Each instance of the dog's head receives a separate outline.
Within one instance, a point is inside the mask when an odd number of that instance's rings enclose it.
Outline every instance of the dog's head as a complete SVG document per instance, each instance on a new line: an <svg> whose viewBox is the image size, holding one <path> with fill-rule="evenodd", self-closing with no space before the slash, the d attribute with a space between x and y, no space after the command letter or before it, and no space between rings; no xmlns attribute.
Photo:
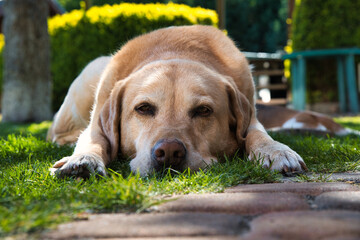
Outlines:
<svg viewBox="0 0 360 240"><path fill-rule="evenodd" d="M137 171L142 175L147 175L153 171L169 167L180 170L188 168L196 170L217 161L217 156L234 154L238 148L243 146L244 136L248 127L252 109L247 99L237 88L232 79L221 75L199 63L182 60L170 60L151 63L143 67L124 80L118 81L102 111L99 122L111 146L109 150L114 159L118 151L132 159L130 163L132 171Z"/></svg>

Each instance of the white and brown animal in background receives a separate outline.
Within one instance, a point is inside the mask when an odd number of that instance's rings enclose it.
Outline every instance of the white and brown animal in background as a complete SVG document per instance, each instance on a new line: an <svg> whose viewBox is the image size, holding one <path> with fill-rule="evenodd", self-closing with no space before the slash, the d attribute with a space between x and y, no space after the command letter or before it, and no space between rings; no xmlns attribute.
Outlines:
<svg viewBox="0 0 360 240"><path fill-rule="evenodd" d="M256 105L257 111L257 117L267 131L273 131L277 132L286 131L304 133L310 133L320 135L327 135L344 136L350 134L360 135L358 131L346 128L337 123L330 117L326 115L311 111L299 111L279 106L274 106L258 104Z"/></svg>
<svg viewBox="0 0 360 240"><path fill-rule="evenodd" d="M261 156L263 166L276 170L288 172L305 170L306 166L302 158L287 146L272 139L256 118L253 81L247 60L230 39L221 31L213 27L205 26L186 26L161 29L138 37L128 42L113 56L96 59L88 65L73 83L48 133L48 139L59 144L76 143L74 154L55 163L52 170L59 176L77 176L86 177L91 173L106 174L105 166L117 157L119 153L129 157L132 171L137 172L144 176L164 167L169 167L180 170L188 168L196 170L218 161L218 155L232 155L240 149L245 150L252 160Z"/></svg>

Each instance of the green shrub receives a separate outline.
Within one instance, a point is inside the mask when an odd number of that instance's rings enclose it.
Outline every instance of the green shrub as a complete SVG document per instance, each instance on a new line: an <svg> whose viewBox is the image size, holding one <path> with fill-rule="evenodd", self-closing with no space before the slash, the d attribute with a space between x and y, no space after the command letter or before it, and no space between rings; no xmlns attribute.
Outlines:
<svg viewBox="0 0 360 240"><path fill-rule="evenodd" d="M53 109L55 110L59 108L67 92L68 87L86 64L93 59L99 56L112 54L123 44L130 39L138 35L163 27L178 25L191 25L195 24L210 25L217 26L218 19L215 11L201 8L193 8L183 5L170 3L165 5L163 4L134 4L122 3L122 4L110 6L94 7L85 12L82 10L75 10L69 13L49 19L49 32L51 40L51 69L53 84Z"/></svg>
<svg viewBox="0 0 360 240"><path fill-rule="evenodd" d="M230 36L237 42L239 47L245 51L249 51L256 52L260 51L271 52L275 52L281 49L286 45L287 37L286 23L287 11L287 1L281 0L240 0L227 0L226 3L227 8L226 17L226 28Z"/></svg>
<svg viewBox="0 0 360 240"><path fill-rule="evenodd" d="M360 13L359 15L360 4L359 0L306 0L297 1L297 5L295 10L294 17L292 37L294 50L318 49L348 47L360 46Z"/></svg>
<svg viewBox="0 0 360 240"><path fill-rule="evenodd" d="M226 30L228 34L238 45L242 50L247 51L275 52L275 51L283 49L287 42L287 28L286 21L288 13L288 0L226 0ZM153 2L166 3L170 2L192 6L200 6L209 9L216 9L216 0L91 0L91 4L94 5L100 6L104 4L114 4L122 2L135 3L146 3ZM80 0L58 0L67 10L80 9Z"/></svg>
<svg viewBox="0 0 360 240"><path fill-rule="evenodd" d="M200 3L202 7L208 8L210 7L204 6L203 2L214 1L212 0L202 0L201 2L198 0L155 0L157 1L151 0L91 0L91 6L101 6L107 4L111 5L116 4L118 4L122 2L135 3L140 3L144 4L149 3L155 3L153 2L159 3L163 3L165 4L171 2L181 4L185 4L191 6L200 6ZM58 0L59 3L68 11L74 10L75 9L79 9L82 1L80 0Z"/></svg>
<svg viewBox="0 0 360 240"><path fill-rule="evenodd" d="M297 0L292 27L292 46L294 51L317 49L343 48L350 47L360 47L360 16L359 12L360 6L360 0L301 0ZM307 63L308 69L307 73L308 89L308 102L311 103L321 101L336 101L338 98L337 94L336 67L335 59L310 59Z"/></svg>

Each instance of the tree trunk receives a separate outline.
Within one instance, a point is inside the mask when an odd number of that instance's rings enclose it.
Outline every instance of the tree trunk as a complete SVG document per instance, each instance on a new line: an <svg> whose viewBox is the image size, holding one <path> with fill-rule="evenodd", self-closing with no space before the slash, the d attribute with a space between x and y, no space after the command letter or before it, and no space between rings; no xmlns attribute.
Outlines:
<svg viewBox="0 0 360 240"><path fill-rule="evenodd" d="M92 1L90 0L85 0L85 8L86 10L90 9L92 5Z"/></svg>
<svg viewBox="0 0 360 240"><path fill-rule="evenodd" d="M224 30L225 28L226 30L226 0L216 0L216 9L219 19L219 28Z"/></svg>
<svg viewBox="0 0 360 240"><path fill-rule="evenodd" d="M50 62L50 49L49 36L47 30L47 18L49 10L48 0L4 0L4 16L3 29L5 37L4 60L4 71L2 109L3 119L4 122L37 122L49 119L51 118L51 89Z"/></svg>

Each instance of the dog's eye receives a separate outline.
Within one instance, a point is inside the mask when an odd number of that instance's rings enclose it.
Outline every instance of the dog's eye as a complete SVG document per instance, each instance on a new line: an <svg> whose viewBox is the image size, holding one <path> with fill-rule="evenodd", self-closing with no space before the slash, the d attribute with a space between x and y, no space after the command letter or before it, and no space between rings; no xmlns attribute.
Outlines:
<svg viewBox="0 0 360 240"><path fill-rule="evenodd" d="M213 112L213 111L210 107L206 106L200 106L198 107L193 110L193 112L192 116L195 117L206 117L210 116Z"/></svg>
<svg viewBox="0 0 360 240"><path fill-rule="evenodd" d="M154 116L155 114L155 107L150 104L146 103L144 103L140 105L136 107L135 106L135 111L142 115L147 115Z"/></svg>

